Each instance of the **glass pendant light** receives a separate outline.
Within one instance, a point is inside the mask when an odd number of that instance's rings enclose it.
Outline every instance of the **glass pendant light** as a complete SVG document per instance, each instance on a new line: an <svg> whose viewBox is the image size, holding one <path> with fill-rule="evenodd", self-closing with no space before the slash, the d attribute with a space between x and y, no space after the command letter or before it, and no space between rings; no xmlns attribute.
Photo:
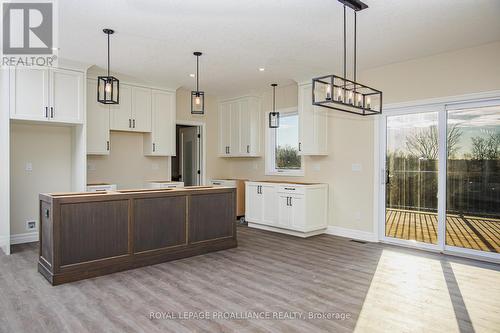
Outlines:
<svg viewBox="0 0 500 333"><path fill-rule="evenodd" d="M107 36L107 76L98 76L97 97L98 102L105 104L119 104L119 80L116 78L110 75L110 35L114 33L114 30L110 29L103 29L103 31Z"/></svg>
<svg viewBox="0 0 500 333"><path fill-rule="evenodd" d="M312 81L312 105L341 111L364 116L382 114L382 92L378 90L357 82L356 72L357 70L357 12L369 8L366 4L359 0L338 0L343 6L343 36L344 48L343 71L343 76L333 74L315 78ZM354 11L354 43L353 66L353 79L347 78L347 55L346 10L346 6Z"/></svg>
<svg viewBox="0 0 500 333"><path fill-rule="evenodd" d="M199 90L199 58L202 54L202 52L196 52L192 53L196 56L196 62L197 66L196 73L196 91L192 91L191 94L191 114L203 115L204 113L204 92Z"/></svg>
<svg viewBox="0 0 500 333"><path fill-rule="evenodd" d="M278 85L276 83L272 83L274 84L271 84L273 90L272 105L272 110L269 114L269 128L279 128L280 117L280 113L276 111L276 92L275 90Z"/></svg>

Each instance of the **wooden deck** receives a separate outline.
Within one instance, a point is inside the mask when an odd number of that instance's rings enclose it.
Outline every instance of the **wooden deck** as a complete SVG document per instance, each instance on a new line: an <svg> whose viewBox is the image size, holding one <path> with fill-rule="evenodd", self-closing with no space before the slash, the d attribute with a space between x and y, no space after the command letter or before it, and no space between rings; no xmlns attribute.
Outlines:
<svg viewBox="0 0 500 333"><path fill-rule="evenodd" d="M446 222L446 244L454 246L497 253L500 252L500 220L498 219L453 215L448 214ZM437 213L432 213L406 210L386 209L386 236L403 239L435 244L437 243Z"/></svg>

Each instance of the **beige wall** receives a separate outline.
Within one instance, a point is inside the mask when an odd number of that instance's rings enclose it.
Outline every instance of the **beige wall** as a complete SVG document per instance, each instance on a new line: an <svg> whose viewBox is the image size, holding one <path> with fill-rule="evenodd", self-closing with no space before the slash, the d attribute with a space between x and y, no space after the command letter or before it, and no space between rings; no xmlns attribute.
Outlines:
<svg viewBox="0 0 500 333"><path fill-rule="evenodd" d="M178 89L176 93L177 113L176 111L177 121L199 122L205 124L205 146L206 150L205 154L206 158L206 181L215 178L225 177L227 176L230 165L229 161L217 157L218 135L218 119L217 115L218 111L218 103L216 97L209 95L205 95L205 115L191 115L191 91L184 89Z"/></svg>
<svg viewBox="0 0 500 333"><path fill-rule="evenodd" d="M305 177L264 177L265 168L264 158L250 159L230 159L229 167L225 169L225 176L259 179L314 181L328 183L330 191L329 204L329 225L369 232L373 232L374 196L374 123L373 118L363 118L332 111L329 120L329 155L322 157L305 157ZM500 89L500 42L386 66L362 72L360 81L378 88L384 92L385 103L390 103L456 95ZM277 90L277 102L278 108L297 106L296 86L288 86ZM353 172L351 167L354 163L363 165L361 172ZM264 109L269 109L269 95L264 95Z"/></svg>
<svg viewBox="0 0 500 333"><path fill-rule="evenodd" d="M38 210L38 194L46 192L65 192L71 190L72 150L72 128L65 126L31 125L23 124L11 124L10 145L10 204L11 214L10 219L11 235L20 234L29 232L26 228L26 220L33 220L39 221ZM26 171L25 167L28 162L32 163L32 171Z"/></svg>
<svg viewBox="0 0 500 333"><path fill-rule="evenodd" d="M170 157L152 157L144 156L143 151L143 134L139 133L111 131L110 142L110 154L106 156L89 155L87 158L87 183L109 183L116 184L119 189L143 188L146 181L155 180L170 180Z"/></svg>

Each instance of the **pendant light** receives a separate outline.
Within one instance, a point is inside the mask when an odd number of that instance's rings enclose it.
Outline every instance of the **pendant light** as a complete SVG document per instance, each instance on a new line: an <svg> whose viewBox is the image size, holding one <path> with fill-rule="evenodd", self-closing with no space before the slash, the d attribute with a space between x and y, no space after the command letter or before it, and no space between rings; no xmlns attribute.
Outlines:
<svg viewBox="0 0 500 333"><path fill-rule="evenodd" d="M343 40L344 44L343 77L334 74L315 78L312 81L312 104L318 106L350 113L364 116L369 115L382 114L382 92L376 89L367 86L356 81L357 67L357 12L369 8L366 4L359 0L338 0L343 6ZM346 7L351 8L354 12L354 44L353 67L353 80L347 78L347 56L346 11Z"/></svg>
<svg viewBox="0 0 500 333"><path fill-rule="evenodd" d="M278 85L276 83L272 83L274 84L271 84L273 90L272 105L272 110L269 114L269 128L279 128L280 114L280 113L276 111L276 92L275 90Z"/></svg>
<svg viewBox="0 0 500 333"><path fill-rule="evenodd" d="M107 36L107 76L98 76L97 97L98 102L105 104L119 104L119 80L116 78L110 75L110 35L114 33L114 30L110 29L103 29L103 31Z"/></svg>
<svg viewBox="0 0 500 333"><path fill-rule="evenodd" d="M202 54L202 52L195 52L193 53L196 57L196 91L192 91L191 94L191 114L203 115L204 113L204 92L199 90L199 58Z"/></svg>

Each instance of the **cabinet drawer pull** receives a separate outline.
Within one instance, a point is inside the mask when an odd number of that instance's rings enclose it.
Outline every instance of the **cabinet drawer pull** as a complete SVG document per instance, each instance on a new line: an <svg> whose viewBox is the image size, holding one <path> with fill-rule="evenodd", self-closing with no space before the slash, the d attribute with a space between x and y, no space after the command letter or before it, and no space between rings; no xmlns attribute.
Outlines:
<svg viewBox="0 0 500 333"><path fill-rule="evenodd" d="M219 182L212 182L213 185L221 185L221 183Z"/></svg>
<svg viewBox="0 0 500 333"><path fill-rule="evenodd" d="M290 206L292 206L292 197L289 197Z"/></svg>
<svg viewBox="0 0 500 333"><path fill-rule="evenodd" d="M286 188L286 187L283 189L288 190L297 190L294 188Z"/></svg>

